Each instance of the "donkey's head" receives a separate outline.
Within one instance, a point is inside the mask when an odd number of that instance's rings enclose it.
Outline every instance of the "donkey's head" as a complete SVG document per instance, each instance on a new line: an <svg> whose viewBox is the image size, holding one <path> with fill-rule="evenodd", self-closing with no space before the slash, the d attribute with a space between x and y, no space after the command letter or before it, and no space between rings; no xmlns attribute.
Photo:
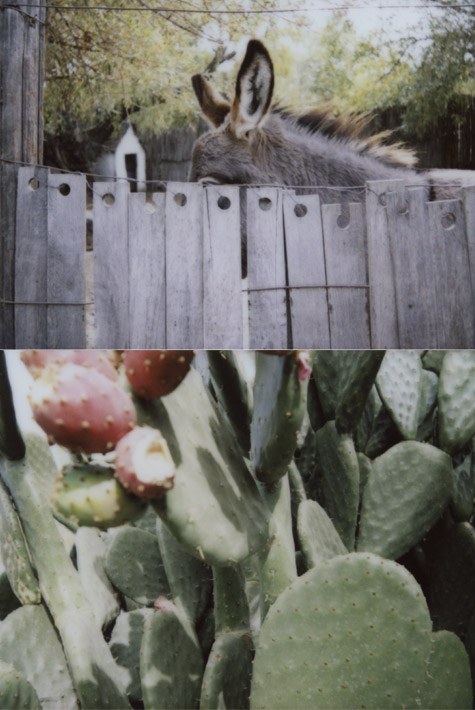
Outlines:
<svg viewBox="0 0 475 710"><path fill-rule="evenodd" d="M260 41L254 39L248 42L246 54L240 68L237 78L234 98L231 104L217 95L207 80L200 73L192 77L193 86L204 115L215 129L201 136L195 144L192 161L191 180L212 183L249 183L268 182L266 166L261 162L266 160L263 145L267 138L262 129L268 119L274 84L273 64L267 50Z"/></svg>
<svg viewBox="0 0 475 710"><path fill-rule="evenodd" d="M229 103L216 94L202 74L193 76L192 83L203 113L214 128L196 140L193 152L190 179L204 183L275 184L294 186L329 186L328 190L319 194L326 201L334 201L336 186L360 186L367 180L387 179L401 176L401 167L408 168L414 164L415 155L399 146L385 145L386 133L367 138L368 117L350 114L335 118L327 105L298 114L286 109L271 107L274 82L273 64L267 50L260 41L253 39L248 44L245 56L238 73L233 101Z"/></svg>

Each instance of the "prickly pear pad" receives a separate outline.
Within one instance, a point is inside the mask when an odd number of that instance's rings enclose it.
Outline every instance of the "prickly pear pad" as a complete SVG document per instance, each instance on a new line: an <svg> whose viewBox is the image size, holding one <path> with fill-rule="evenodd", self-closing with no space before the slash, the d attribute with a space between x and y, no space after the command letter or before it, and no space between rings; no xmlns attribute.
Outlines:
<svg viewBox="0 0 475 710"><path fill-rule="evenodd" d="M419 355L412 351L400 351L388 350L384 357L376 379L378 390L381 397L402 436L406 439L415 439L417 434L419 409L421 396L421 389L422 367Z"/></svg>
<svg viewBox="0 0 475 710"><path fill-rule="evenodd" d="M475 433L475 350L470 350L448 352L444 359L441 370L438 398L439 409L440 447L452 455L461 450Z"/></svg>
<svg viewBox="0 0 475 710"><path fill-rule="evenodd" d="M443 630L432 634L432 650L428 666L423 694L423 707L436 709L441 708L448 710L472 708L472 686L469 657L463 643L457 635L449 631Z"/></svg>
<svg viewBox="0 0 475 710"><path fill-rule="evenodd" d="M431 621L422 591L412 575L402 566L372 554L351 553L322 563L299 578L280 596L270 610L263 624L256 651L251 694L251 710L287 708L386 708L417 707L431 646Z"/></svg>

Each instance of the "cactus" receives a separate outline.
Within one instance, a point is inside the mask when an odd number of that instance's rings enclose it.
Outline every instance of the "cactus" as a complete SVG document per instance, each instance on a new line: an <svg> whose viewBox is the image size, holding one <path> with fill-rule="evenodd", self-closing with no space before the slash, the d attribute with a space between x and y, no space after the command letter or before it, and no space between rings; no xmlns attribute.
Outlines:
<svg viewBox="0 0 475 710"><path fill-rule="evenodd" d="M5 570L0 575L0 708L163 708L242 709L307 708L463 708L472 706L471 667L475 669L475 561L473 440L475 428L472 392L474 388L473 353L330 351L239 354L227 351L191 354L154 351L83 354L68 351L60 354L24 353L23 359L34 363L36 400L44 399L45 381L59 388L44 406L50 409L52 401L68 434L59 446L57 433L43 419L46 435L24 433L18 428L4 358L0 352L0 546ZM109 414L118 401L127 409L124 427L111 436ZM112 378L94 368L93 362L112 367ZM181 374L156 375L162 365Z"/></svg>

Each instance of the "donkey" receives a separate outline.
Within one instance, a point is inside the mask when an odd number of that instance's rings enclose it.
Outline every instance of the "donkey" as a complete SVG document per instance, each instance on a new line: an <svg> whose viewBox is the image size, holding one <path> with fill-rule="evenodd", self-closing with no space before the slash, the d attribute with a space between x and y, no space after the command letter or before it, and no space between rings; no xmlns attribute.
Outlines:
<svg viewBox="0 0 475 710"><path fill-rule="evenodd" d="M248 42L246 53L238 73L232 104L219 97L202 74L192 76L192 84L203 113L214 128L197 139L193 149L190 181L206 184L267 184L298 187L316 186L322 202L360 201L364 199L364 190L348 189L362 187L367 180L404 179L408 184L425 187L428 199L454 197L454 186L475 183L475 171L421 171L415 169L415 154L401 145L385 145L389 131L368 138L363 136L368 124L368 117L350 114L335 119L328 105L300 113L272 105L274 74L272 60L265 46L259 40L253 39Z"/></svg>

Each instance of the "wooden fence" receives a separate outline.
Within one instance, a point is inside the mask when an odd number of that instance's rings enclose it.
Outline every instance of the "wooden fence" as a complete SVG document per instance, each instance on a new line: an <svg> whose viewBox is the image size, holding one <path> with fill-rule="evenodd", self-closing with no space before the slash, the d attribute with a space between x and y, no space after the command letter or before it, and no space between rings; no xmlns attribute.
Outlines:
<svg viewBox="0 0 475 710"><path fill-rule="evenodd" d="M203 186L186 183L168 183L166 193L130 193L127 182L95 183L93 213L94 306L85 287L86 183L83 175L54 174L43 168L20 168L18 184L15 267L15 335L17 348L79 348L84 346L123 348L412 348L475 347L475 312L472 282L475 286L475 186L464 189L461 199L427 202L424 188L406 188L402 182L375 182L367 184L365 202L344 205L320 203L318 195L296 195L293 191L267 187L245 189L248 274L246 282L241 279L241 216L242 190L238 186ZM94 310L94 338L86 341L86 311Z"/></svg>

